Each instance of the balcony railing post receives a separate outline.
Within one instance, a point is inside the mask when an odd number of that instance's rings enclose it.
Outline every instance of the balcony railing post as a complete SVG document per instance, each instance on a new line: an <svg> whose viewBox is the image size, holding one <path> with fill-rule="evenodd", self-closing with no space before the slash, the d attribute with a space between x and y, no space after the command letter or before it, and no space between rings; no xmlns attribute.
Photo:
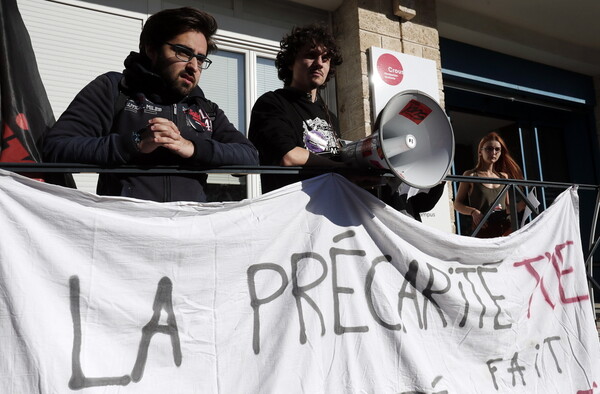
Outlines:
<svg viewBox="0 0 600 394"><path fill-rule="evenodd" d="M600 186L596 192L596 202L590 231L589 246L589 254L585 262L588 275L589 278L593 278L593 267L594 255L598 246L600 242L600 237L596 238L596 230L600 208ZM590 293L592 305L595 306L594 286L590 285ZM592 281L592 284L596 285L596 288L598 288L596 283ZM594 308L594 314L595 312L595 307Z"/></svg>
<svg viewBox="0 0 600 394"><path fill-rule="evenodd" d="M511 228L513 232L519 229L518 216L517 194L516 191L517 186L511 184L509 185L510 189L510 196L509 200L510 214Z"/></svg>
<svg viewBox="0 0 600 394"><path fill-rule="evenodd" d="M497 207L501 200L505 198L505 196L508 191L510 184L506 184L490 206L488 210L485 212L484 216L471 235L476 236L487 221L494 211L494 208Z"/></svg>

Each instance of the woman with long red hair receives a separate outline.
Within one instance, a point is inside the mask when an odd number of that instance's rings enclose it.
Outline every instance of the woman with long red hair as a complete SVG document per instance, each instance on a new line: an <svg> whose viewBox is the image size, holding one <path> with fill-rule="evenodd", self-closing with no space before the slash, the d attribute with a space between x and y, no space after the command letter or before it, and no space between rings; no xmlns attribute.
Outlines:
<svg viewBox="0 0 600 394"><path fill-rule="evenodd" d="M478 147L478 158L475 168L465 171L463 175L468 176L505 179L522 179L523 175L519 166L512 157L504 141L497 132L491 132L480 140ZM459 212L472 218L473 229L479 224L501 191L503 185L490 183L461 182L454 203L454 208ZM509 202L507 193L505 198L493 207L493 213L476 236L482 238L488 238L507 235L512 231L508 212Z"/></svg>

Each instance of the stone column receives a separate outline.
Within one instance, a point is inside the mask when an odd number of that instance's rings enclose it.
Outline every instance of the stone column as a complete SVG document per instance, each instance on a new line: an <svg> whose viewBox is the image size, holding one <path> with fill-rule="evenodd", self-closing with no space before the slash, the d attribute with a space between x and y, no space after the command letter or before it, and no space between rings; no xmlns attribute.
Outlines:
<svg viewBox="0 0 600 394"><path fill-rule="evenodd" d="M344 0L341 6L333 14L333 31L340 44L345 62L339 67L336 79L338 108L342 137L351 140L361 139L373 132L372 127L374 120L371 113L371 101L369 87L367 55L368 48L373 46L434 60L438 66L438 80L440 88L440 96L443 102L439 41L436 25L435 0Z"/></svg>
<svg viewBox="0 0 600 394"><path fill-rule="evenodd" d="M333 32L340 44L344 60L338 71L336 78L338 111L342 138L355 141L363 138L375 131L372 127L375 121L371 112L371 101L369 85L369 69L367 59L367 49L374 46L436 61L441 104L444 108L444 102L439 41L436 12L436 0L344 0L342 4L333 14ZM455 220L452 199L448 199L448 207L453 227ZM449 195L452 195L452 184L448 183Z"/></svg>

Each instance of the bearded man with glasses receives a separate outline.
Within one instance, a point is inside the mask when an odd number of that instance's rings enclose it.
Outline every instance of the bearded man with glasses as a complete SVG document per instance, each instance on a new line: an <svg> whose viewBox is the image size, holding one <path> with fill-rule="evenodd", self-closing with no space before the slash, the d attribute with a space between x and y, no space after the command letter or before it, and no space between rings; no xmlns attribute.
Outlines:
<svg viewBox="0 0 600 394"><path fill-rule="evenodd" d="M45 160L53 162L95 164L105 166L132 164L147 166L158 165L174 165L188 167L215 167L225 165L258 165L258 153L252 144L231 123L219 107L206 99L198 84L202 72L213 63L206 57L217 49L212 38L217 29L217 23L211 15L193 8L185 7L160 11L148 19L140 36L139 53L132 52L125 60L123 73L109 72L98 77L79 93L54 126L45 134L44 145ZM159 175L100 174L97 190L98 194L124 196L164 202L171 201L205 201L206 174Z"/></svg>

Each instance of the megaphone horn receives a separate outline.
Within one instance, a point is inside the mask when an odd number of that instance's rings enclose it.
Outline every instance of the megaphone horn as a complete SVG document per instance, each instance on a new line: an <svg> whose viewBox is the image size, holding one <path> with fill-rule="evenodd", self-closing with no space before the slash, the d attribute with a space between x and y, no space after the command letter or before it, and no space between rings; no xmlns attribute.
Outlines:
<svg viewBox="0 0 600 394"><path fill-rule="evenodd" d="M397 94L390 99L380 114L379 127L373 134L361 140L347 144L342 150L342 160L356 165L389 170L402 181L415 188L424 189L434 187L446 176L454 156L454 137L451 125L444 111L434 99L419 91L409 90Z"/></svg>

